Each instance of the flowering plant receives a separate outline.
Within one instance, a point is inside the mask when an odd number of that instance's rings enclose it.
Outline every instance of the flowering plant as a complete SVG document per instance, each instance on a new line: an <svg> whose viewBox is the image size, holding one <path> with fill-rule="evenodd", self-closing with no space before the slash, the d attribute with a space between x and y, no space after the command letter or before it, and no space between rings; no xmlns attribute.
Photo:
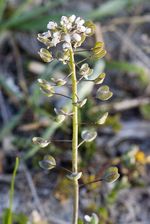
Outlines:
<svg viewBox="0 0 150 224"><path fill-rule="evenodd" d="M78 181L82 176L82 172L78 172L78 151L80 146L85 142L90 142L94 140L97 136L97 132L93 129L89 130L83 129L81 135L82 141L78 144L78 110L86 104L87 100L86 98L81 100L78 95L78 84L83 80L92 82L97 85L101 85L106 77L105 73L98 74L95 79L91 79L90 77L93 71L88 64L83 62L88 58L78 62L75 61L75 54L80 51L84 51L81 47L82 43L86 40L86 38L94 34L95 30L95 25L90 21L85 21L81 18L74 15L70 16L71 17L62 16L59 25L55 22L51 21L47 24L48 31L38 34L38 40L44 44L46 48L40 48L39 54L43 61L48 63L54 60L57 60L69 66L70 72L68 76L63 79L52 78L50 82L46 80L42 79L38 79L38 83L42 91L46 96L51 97L54 95L59 95L67 98L72 101L72 111L70 112L65 111L63 108L55 108L56 116L55 122L63 123L67 116L71 116L72 120L72 171L62 168L70 173L66 176L72 181L74 188L73 219L72 224L78 224L79 197L79 185ZM96 60L100 59L105 56L106 52L103 42L97 42L92 48L87 50L91 53L90 57L94 57ZM109 167L104 174L101 179L96 180L91 183L104 180L103 181L109 182L113 182L118 179L119 176L117 167ZM96 95L96 98L103 101L107 100L112 97L113 93L112 93L107 85L103 85L98 88ZM49 170L58 166L54 158L50 155L46 155L43 160L39 163L42 168ZM63 94L57 92L55 88L57 86L61 86L66 85L70 78L71 76L71 91L72 97L63 95ZM39 145L43 148L49 145L53 140L47 140L40 137L33 137L33 143ZM100 125L104 124L107 118L108 114L106 111L95 123L96 125ZM98 220L94 213L91 218L86 216L86 221L89 223L99 223L92 220ZM77 68L78 70L78 77L77 74ZM76 49L80 48L79 50Z"/></svg>

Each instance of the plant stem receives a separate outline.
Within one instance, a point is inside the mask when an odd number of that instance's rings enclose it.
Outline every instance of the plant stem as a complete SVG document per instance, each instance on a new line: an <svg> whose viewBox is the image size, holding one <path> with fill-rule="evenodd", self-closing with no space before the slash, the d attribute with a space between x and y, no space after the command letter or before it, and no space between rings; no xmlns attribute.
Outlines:
<svg viewBox="0 0 150 224"><path fill-rule="evenodd" d="M8 220L8 224L12 224L12 220L13 222L12 217L12 211L13 203L14 189L15 180L16 174L19 164L19 158L17 157L15 162L15 166L12 177L11 184L10 192L9 197L9 207Z"/></svg>
<svg viewBox="0 0 150 224"><path fill-rule="evenodd" d="M70 49L70 64L72 75L72 99L73 111L73 115L72 119L73 119L72 123L73 127L72 144L72 172L77 173L78 173L78 107L74 106L77 102L77 84L76 71L74 57L74 53L72 49ZM73 208L73 224L77 224L78 223L78 219L79 201L79 189L78 180L73 180L74 194L73 192L74 197Z"/></svg>

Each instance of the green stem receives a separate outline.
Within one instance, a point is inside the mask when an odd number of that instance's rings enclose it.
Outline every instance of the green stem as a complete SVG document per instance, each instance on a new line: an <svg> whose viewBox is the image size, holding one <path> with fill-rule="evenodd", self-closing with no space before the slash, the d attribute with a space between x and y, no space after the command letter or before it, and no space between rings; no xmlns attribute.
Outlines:
<svg viewBox="0 0 150 224"><path fill-rule="evenodd" d="M77 84L76 71L74 57L74 53L72 49L70 51L70 64L72 75L72 95L73 113L73 118L72 116L73 121L72 126L73 124L73 128L72 145L72 172L77 173L78 173L78 107L74 106L77 102ZM74 197L73 208L73 224L77 224L78 223L78 219L79 201L79 187L78 180L73 180L74 194L73 192Z"/></svg>
<svg viewBox="0 0 150 224"><path fill-rule="evenodd" d="M19 164L19 158L17 157L15 162L15 166L12 177L11 184L10 192L9 199L9 209L8 220L8 224L12 224L12 209L13 203L14 189L15 180L16 174Z"/></svg>

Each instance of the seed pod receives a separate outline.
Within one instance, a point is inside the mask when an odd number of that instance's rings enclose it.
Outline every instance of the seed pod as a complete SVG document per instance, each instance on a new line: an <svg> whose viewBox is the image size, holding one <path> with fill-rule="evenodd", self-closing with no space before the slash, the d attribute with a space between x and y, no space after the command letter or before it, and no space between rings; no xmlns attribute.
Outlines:
<svg viewBox="0 0 150 224"><path fill-rule="evenodd" d="M96 97L99 99L104 101L107 100L112 97L113 93L110 91L108 86L107 85L103 85L105 86L102 86L97 90Z"/></svg>
<svg viewBox="0 0 150 224"><path fill-rule="evenodd" d="M50 170L54 168L56 165L56 160L54 159L55 158L49 155L47 155L43 157L45 158L43 160L39 162L40 167L46 170Z"/></svg>
<svg viewBox="0 0 150 224"><path fill-rule="evenodd" d="M57 114L55 121L60 124L65 120L66 116L61 114L59 114L58 116Z"/></svg>
<svg viewBox="0 0 150 224"><path fill-rule="evenodd" d="M40 137L33 137L32 140L33 143L38 145L42 148L44 148L48 146L51 142Z"/></svg>
<svg viewBox="0 0 150 224"><path fill-rule="evenodd" d="M41 33L43 34L38 34L38 35L37 39L42 43L48 47L51 47L51 41L52 40L48 39L49 38L45 36L45 33Z"/></svg>
<svg viewBox="0 0 150 224"><path fill-rule="evenodd" d="M104 43L102 42L97 42L92 49L95 59L100 59L105 56L107 52L105 51L107 50L104 50L103 46L104 48Z"/></svg>
<svg viewBox="0 0 150 224"><path fill-rule="evenodd" d="M100 125L104 124L108 116L108 112L105 112L95 123L99 125Z"/></svg>
<svg viewBox="0 0 150 224"><path fill-rule="evenodd" d="M56 84L56 86L64 86L65 85L67 81L63 79L61 79L51 78L52 82Z"/></svg>
<svg viewBox="0 0 150 224"><path fill-rule="evenodd" d="M40 87L40 88L45 95L49 97L53 96L55 92L53 85L52 87L50 83L43 79L38 79L38 83Z"/></svg>
<svg viewBox="0 0 150 224"><path fill-rule="evenodd" d="M80 173L74 173L67 175L66 175L68 179L73 180L77 180L81 178L82 174L82 172L78 172Z"/></svg>
<svg viewBox="0 0 150 224"><path fill-rule="evenodd" d="M98 224L99 223L99 219L97 215L94 213L92 213L92 216L86 215L84 217L85 221L90 224Z"/></svg>
<svg viewBox="0 0 150 224"><path fill-rule="evenodd" d="M107 169L106 170L103 176L102 177L103 180L109 183L112 183L116 181L120 176L120 174L118 172L118 168L116 167L110 167Z"/></svg>
<svg viewBox="0 0 150 224"><path fill-rule="evenodd" d="M102 84L106 76L106 74L104 73L99 74L98 76L94 81L95 84Z"/></svg>
<svg viewBox="0 0 150 224"><path fill-rule="evenodd" d="M86 142L90 142L94 140L97 136L97 132L92 130L88 131L89 130L83 130L81 134L82 139Z"/></svg>
<svg viewBox="0 0 150 224"><path fill-rule="evenodd" d="M89 63L85 63L81 66L80 71L80 75L85 77L86 78L92 74L93 70L92 68L91 70L88 64Z"/></svg>
<svg viewBox="0 0 150 224"><path fill-rule="evenodd" d="M75 105L80 108L81 108L86 104L87 100L87 98L84 99L80 101L77 101L77 103L72 103Z"/></svg>
<svg viewBox="0 0 150 224"><path fill-rule="evenodd" d="M41 48L39 52L38 52L43 61L49 63L47 62L51 62L53 59L53 58L50 52L46 49L45 48Z"/></svg>

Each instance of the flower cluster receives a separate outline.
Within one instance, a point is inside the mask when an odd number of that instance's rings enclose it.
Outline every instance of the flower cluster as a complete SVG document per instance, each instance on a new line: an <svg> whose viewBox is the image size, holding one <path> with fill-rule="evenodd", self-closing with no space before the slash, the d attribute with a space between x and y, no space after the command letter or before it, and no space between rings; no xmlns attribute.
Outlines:
<svg viewBox="0 0 150 224"><path fill-rule="evenodd" d="M50 21L47 25L47 27L48 31L43 33L38 34L38 38L37 39L45 45L46 45L47 49L54 47L57 47L58 43L62 48L63 54L59 55L58 59L64 63L69 60L69 49L74 48L81 46L81 45L87 36L92 36L95 30L95 25L90 21L86 21L81 18L74 15L73 15L69 17L63 16L61 17L60 24L55 23L57 22ZM45 62L49 62L53 60L53 57L51 53L48 54L47 50L44 51L42 47L42 49L39 53L41 57ZM48 59L46 59L45 54L46 53L48 57Z"/></svg>

